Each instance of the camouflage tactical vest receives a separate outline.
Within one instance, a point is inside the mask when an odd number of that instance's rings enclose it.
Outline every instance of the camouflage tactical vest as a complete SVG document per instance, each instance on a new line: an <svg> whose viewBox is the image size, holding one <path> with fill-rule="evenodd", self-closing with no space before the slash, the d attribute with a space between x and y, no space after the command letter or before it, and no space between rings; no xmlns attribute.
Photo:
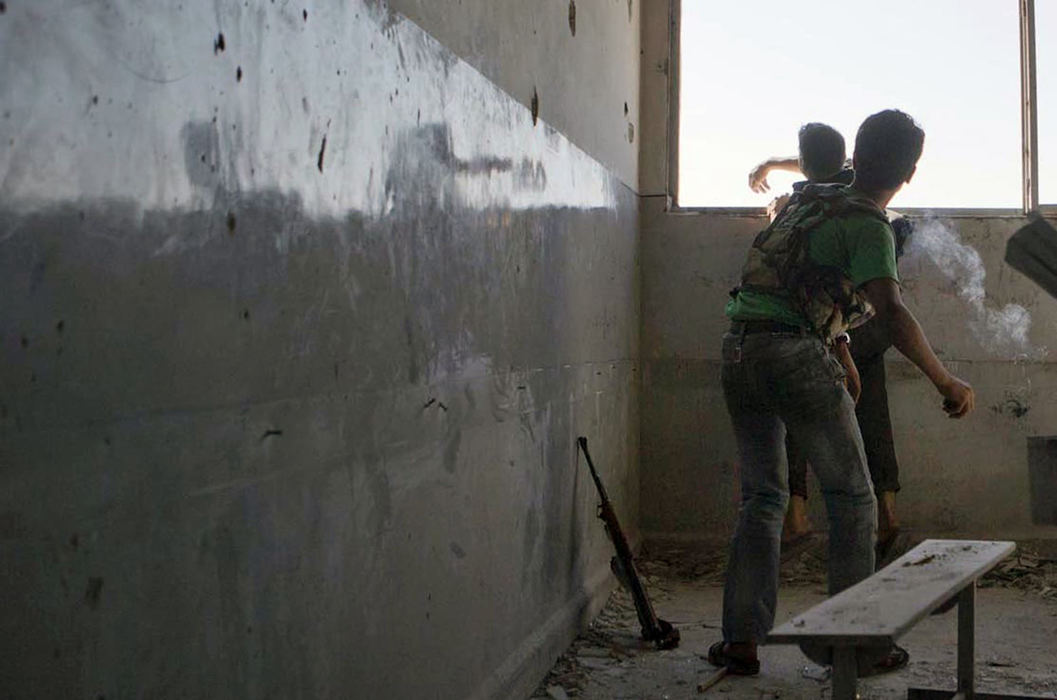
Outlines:
<svg viewBox="0 0 1057 700"><path fill-rule="evenodd" d="M873 310L863 294L840 268L816 264L810 260L808 240L812 231L825 221L855 212L861 212L887 223L886 215L870 200L843 187L828 185L810 184L794 194L773 222L756 237L749 252L738 290L751 290L789 299L823 341L829 343L838 335L867 321L873 314Z"/></svg>

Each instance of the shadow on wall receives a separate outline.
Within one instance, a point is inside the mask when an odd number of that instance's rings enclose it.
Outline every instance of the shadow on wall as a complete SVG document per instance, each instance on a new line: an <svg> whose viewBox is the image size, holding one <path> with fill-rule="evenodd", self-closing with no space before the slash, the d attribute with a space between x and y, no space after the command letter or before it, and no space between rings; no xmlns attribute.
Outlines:
<svg viewBox="0 0 1057 700"><path fill-rule="evenodd" d="M287 337L258 351L294 358L321 344L353 356L372 371L357 374L355 390L386 386L398 380L427 382L463 371L467 362L502 355L519 365L554 347L552 342L524 348L519 341L505 346L490 331L495 328L519 337L540 323L553 329L564 268L561 236L548 241L545 255L522 266L515 256L543 246L539 217L552 218L547 228L567 228L559 219L569 216L591 217L591 212L546 207L520 215L500 208L476 210L459 207L455 180L468 175L486 178L497 172L513 172L523 188L545 188L546 172L529 158L515 166L510 159L460 160L453 156L445 125L424 126L400 137L385 176L386 215L367 219L356 211L340 217L308 217L298 194L271 190L242 192L231 166L224 168L215 124L200 121L183 127L187 174L197 193L195 201L210 208L141 211L133 201L114 199L56 205L26 213L0 209L0 244L6 249L8 298L27 301L5 307L12 327L36 324L29 310L40 303L107 314L107 326L133 329L153 342L183 329L156 322L156 309L209 303L202 317L216 315L217 304L233 307L234 317L275 330L277 315L296 305L309 315L341 316L340 322L311 338ZM191 336L167 342L155 353L157 366L173 365ZM111 297L105 311L79 295L87 286ZM18 344L4 343L7 372L23 361ZM326 309L316 309L304 296L324 290ZM497 300L509 299L503 323L494 323ZM543 286L551 291L546 298L524 292ZM517 246L498 261L495 257L508 246ZM90 283L74 289L74 279Z"/></svg>
<svg viewBox="0 0 1057 700"><path fill-rule="evenodd" d="M182 129L185 165L201 209L145 210L123 198L71 202L28 211L0 208L0 344L0 461L5 465L0 511L12 554L0 583L10 600L4 659L41 659L3 677L72 694L122 686L117 676L137 667L145 682L234 695L257 684L301 694L338 682L361 685L397 645L461 644L459 625L447 624L430 640L407 641L423 604L406 600L426 585L462 592L430 609L446 611L472 605L480 592L463 588L468 565L482 577L494 565L465 533L490 529L482 499L494 498L519 519L515 538L524 605L548 612L585 585L579 476L569 470L579 394L588 390L568 349L578 322L566 289L572 258L632 258L609 248L633 244L634 196L622 198L623 222L615 222L612 209L468 207L458 179L511 174L525 187L546 187L546 172L530 160L454 158L446 125L429 124L400 136L384 177L387 205L383 216L310 217L296 192L239 190L237 174L224 168L215 124L192 121ZM345 629L376 630L382 614L394 615L395 639L336 674ZM538 624L522 615L516 629L485 631L494 657ZM509 423L522 438L499 449L481 442L477 433ZM459 533L439 552L418 542L429 528ZM509 452L511 477L476 474L490 459ZM427 566L440 556L434 581L414 581L406 569ZM473 433L474 464L461 455Z"/></svg>

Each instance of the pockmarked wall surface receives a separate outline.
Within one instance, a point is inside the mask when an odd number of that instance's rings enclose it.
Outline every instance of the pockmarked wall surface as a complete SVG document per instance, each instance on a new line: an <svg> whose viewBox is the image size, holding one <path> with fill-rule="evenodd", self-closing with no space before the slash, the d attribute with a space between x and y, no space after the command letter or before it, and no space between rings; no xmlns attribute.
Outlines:
<svg viewBox="0 0 1057 700"><path fill-rule="evenodd" d="M595 493L573 440L585 434L617 508L634 534L638 510L638 248L636 196L607 164L625 158L598 144L590 154L411 21L379 2L88 4L8 1L0 18L0 537L1 626L0 685L6 697L189 697L242 698L519 697L534 686L609 584L609 545L594 514Z"/></svg>
<svg viewBox="0 0 1057 700"><path fill-rule="evenodd" d="M897 506L905 526L919 533L1011 538L1056 536L1057 528L1034 523L1031 510L1032 491L1044 485L1030 476L1027 437L1057 435L1057 302L1003 262L1005 240L1027 220L1018 216L939 217L916 211L909 216L917 226L900 265L904 300L923 326L939 358L976 390L976 412L961 420L950 420L941 409L942 400L929 381L893 348L886 355L889 397L902 486ZM671 214L646 206L643 215L643 275L642 527L652 535L712 538L729 536L737 509L738 459L720 384L720 340L729 323L722 312L730 289L737 285L744 256L755 234L767 223L765 217L702 213ZM811 497L818 527L825 527L820 496Z"/></svg>
<svg viewBox="0 0 1057 700"><path fill-rule="evenodd" d="M538 111L540 117L590 153L627 185L637 189L639 149L639 113L640 17L651 0L534 0L530 2L497 2L493 0L465 0L441 2L434 0L391 0L391 6L416 22L524 106Z"/></svg>

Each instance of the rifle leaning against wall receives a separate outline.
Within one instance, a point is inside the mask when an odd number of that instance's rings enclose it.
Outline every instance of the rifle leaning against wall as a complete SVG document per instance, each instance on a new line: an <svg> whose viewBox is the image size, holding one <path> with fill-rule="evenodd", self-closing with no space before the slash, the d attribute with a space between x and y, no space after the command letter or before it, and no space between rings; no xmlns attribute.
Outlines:
<svg viewBox="0 0 1057 700"><path fill-rule="evenodd" d="M669 649L677 646L680 639L679 631L668 622L657 617L636 571L630 547L623 533L614 510L596 470L588 450L586 437L581 436L576 440L585 457L600 498L598 513L615 548L617 554L611 560L611 568L619 581L627 588L633 599L640 624L643 640L653 641L658 649Z"/></svg>

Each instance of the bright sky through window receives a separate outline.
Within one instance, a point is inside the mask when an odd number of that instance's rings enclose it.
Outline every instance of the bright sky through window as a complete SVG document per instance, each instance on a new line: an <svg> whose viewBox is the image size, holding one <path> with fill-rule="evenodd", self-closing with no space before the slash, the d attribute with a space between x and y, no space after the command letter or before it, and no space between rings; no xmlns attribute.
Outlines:
<svg viewBox="0 0 1057 700"><path fill-rule="evenodd" d="M740 3L709 3L702 0L682 0L678 203L683 206L765 206L772 196L786 191L796 177L775 172L770 178L771 194L755 194L748 187L748 171L769 156L796 156L798 126L814 120L830 124L844 134L850 158L857 128L865 117L884 108L899 108L913 116L926 130L925 150L913 182L895 197L892 207L1021 207L1022 199L1018 4L1016 0L889 0L885 3L769 0ZM1057 0L1040 0L1040 26L1057 10ZM1057 174L1040 162L1040 172L1049 174L1051 193L1057 190ZM1048 101L1050 120L1057 111L1056 96ZM1051 84L1057 83L1057 67L1051 57ZM1057 155L1057 143L1049 141L1051 160ZM1040 63L1045 41L1039 40ZM1047 175L1039 175L1045 192ZM1040 132L1046 118L1040 110Z"/></svg>
<svg viewBox="0 0 1057 700"><path fill-rule="evenodd" d="M1039 154L1039 201L1044 205L1057 205L1057 0L1037 0L1035 4L1038 120L1039 130L1038 142Z"/></svg>

